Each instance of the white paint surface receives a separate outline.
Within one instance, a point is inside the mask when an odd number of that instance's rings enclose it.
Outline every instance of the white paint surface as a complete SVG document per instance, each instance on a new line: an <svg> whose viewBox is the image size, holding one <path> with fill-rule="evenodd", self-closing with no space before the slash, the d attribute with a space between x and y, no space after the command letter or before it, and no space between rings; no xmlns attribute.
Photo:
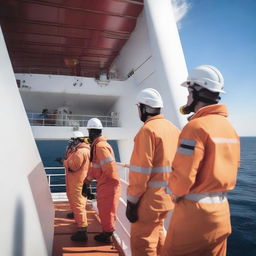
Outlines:
<svg viewBox="0 0 256 256"><path fill-rule="evenodd" d="M0 133L0 139L1 143L0 154L1 171L0 186L1 215L0 222L1 231L0 240L0 254L6 256L42 256L51 255L53 234L53 224L54 212L49 189L43 167L33 136L30 126L26 117L26 113L20 96L1 30L0 31L0 110L0 118L1 122Z"/></svg>

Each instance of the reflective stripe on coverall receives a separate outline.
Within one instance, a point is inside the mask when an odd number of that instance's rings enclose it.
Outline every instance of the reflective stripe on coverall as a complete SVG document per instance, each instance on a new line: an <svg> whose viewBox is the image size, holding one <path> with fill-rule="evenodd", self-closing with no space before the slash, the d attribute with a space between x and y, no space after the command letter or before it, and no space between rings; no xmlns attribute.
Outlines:
<svg viewBox="0 0 256 256"><path fill-rule="evenodd" d="M169 195L166 191L168 183L172 163L177 147L179 131L176 127L161 115L157 115L148 119L144 124L134 139L134 147L130 162L129 179L129 184L127 192L127 199L134 204L139 202L138 215L138 221L131 224L131 248L133 256L158 255L163 245L165 237L165 233L163 225L164 220L169 210L173 209L173 204Z"/></svg>
<svg viewBox="0 0 256 256"><path fill-rule="evenodd" d="M92 154L92 165L90 169L89 174L92 178L97 180L97 206L103 232L113 232L115 229L116 213L120 195L120 183L117 166L115 160L114 153L111 146L107 143L107 139L103 136L99 136L92 144L92 148L91 152Z"/></svg>
<svg viewBox="0 0 256 256"><path fill-rule="evenodd" d="M240 158L240 146L239 137L227 119L227 110L225 105L210 105L200 109L190 120L181 133L179 141L179 146L173 162L173 171L170 176L170 181L169 186L174 195L182 197L177 200L167 235L163 251L162 256L172 256L176 255L191 256L222 256L226 255L226 241L231 232L229 205L227 200L220 200L216 202L192 200L196 194L199 200L201 194L208 194L210 200L212 195L231 190L235 187Z"/></svg>
<svg viewBox="0 0 256 256"><path fill-rule="evenodd" d="M89 159L90 153L90 146L85 143L80 143L74 151L67 152L67 158L64 162L64 166L66 171L66 191L70 206L73 213L74 213L74 217L78 227L88 227L86 212L86 203L87 199L82 195L82 189L85 178L88 172L90 163ZM68 169L72 169L72 172L69 172Z"/></svg>

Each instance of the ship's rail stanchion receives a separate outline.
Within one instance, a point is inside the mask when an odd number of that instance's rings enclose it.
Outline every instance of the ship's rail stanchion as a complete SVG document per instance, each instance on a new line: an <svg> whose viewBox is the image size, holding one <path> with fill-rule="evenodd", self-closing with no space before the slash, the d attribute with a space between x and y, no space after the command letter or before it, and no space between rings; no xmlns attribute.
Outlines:
<svg viewBox="0 0 256 256"><path fill-rule="evenodd" d="M121 184L121 194L117 212L117 215L116 230L114 234L116 240L123 252L126 256L130 256L131 255L130 244L130 224L126 217L125 213L126 209L127 195L128 177L129 171L129 166L126 164L121 163L117 163Z"/></svg>
<svg viewBox="0 0 256 256"><path fill-rule="evenodd" d="M65 181L65 171L64 167L45 167L45 170L48 182L51 192L52 200L55 201L68 201L65 190L66 186Z"/></svg>

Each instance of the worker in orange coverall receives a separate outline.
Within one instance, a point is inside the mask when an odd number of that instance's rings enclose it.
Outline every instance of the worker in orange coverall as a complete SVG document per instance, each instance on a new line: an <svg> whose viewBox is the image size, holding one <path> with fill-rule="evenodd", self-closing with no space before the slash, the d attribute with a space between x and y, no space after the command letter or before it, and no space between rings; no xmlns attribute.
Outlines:
<svg viewBox="0 0 256 256"><path fill-rule="evenodd" d="M130 161L129 176L129 184L127 192L127 203L126 216L131 223L131 250L133 256L154 256L159 255L164 243L165 238L164 221L169 211L173 209L174 205L171 199L168 187L169 175L170 175L172 162L177 148L179 133L180 133L177 127L167 120L160 113L163 103L161 96L156 89L148 88L141 91L137 97L138 108L140 117L144 124L137 134L134 140L134 147Z"/></svg>
<svg viewBox="0 0 256 256"><path fill-rule="evenodd" d="M83 134L79 131L74 131L74 138L72 139L65 156L64 165L66 172L66 191L70 206L71 209L78 227L78 231L71 236L71 240L76 241L87 241L87 225L88 227L86 211L85 207L87 200L86 196L82 195L83 185L84 187L84 181L88 173L89 168L90 164L90 146L86 141Z"/></svg>
<svg viewBox="0 0 256 256"><path fill-rule="evenodd" d="M89 137L91 145L91 167L88 175L86 179L86 183L89 184L93 179L97 179L97 206L101 223L102 228L102 232L94 237L94 239L100 242L108 244L112 242L112 236L115 229L116 213L120 195L120 182L118 174L118 171L113 150L111 146L107 143L107 139L102 136L102 131L103 127L101 121L96 118L91 118L87 124L87 128L89 133Z"/></svg>
<svg viewBox="0 0 256 256"><path fill-rule="evenodd" d="M239 137L230 123L227 119L228 114L226 105L217 104L220 99L219 94L223 92L224 80L219 70L212 66L204 65L196 68L190 73L187 80L182 85L188 88L189 93L187 104L181 108L183 114L188 114L193 111L196 114L189 118L189 122L183 129L180 136L178 149L173 162L173 171L170 176L170 181L169 185L176 203L168 231L163 250L162 256L226 256L227 238L231 232L229 204L227 198L227 191L234 189L236 182L240 159L240 144Z"/></svg>

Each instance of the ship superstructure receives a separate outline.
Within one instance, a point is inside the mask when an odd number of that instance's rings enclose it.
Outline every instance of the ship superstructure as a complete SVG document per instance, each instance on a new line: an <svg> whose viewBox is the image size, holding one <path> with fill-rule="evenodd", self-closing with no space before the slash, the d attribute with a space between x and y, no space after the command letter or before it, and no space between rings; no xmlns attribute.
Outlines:
<svg viewBox="0 0 256 256"><path fill-rule="evenodd" d="M1 219L2 230L6 230L5 235L0 237L0 249L6 255L51 255L53 236L53 222L54 210L43 166L34 140L66 140L71 137L74 130L79 130L87 134L86 125L88 118L99 117L104 125L104 133L109 139L117 141L121 162L128 163L133 145L133 138L141 125L135 104L137 93L144 88L151 87L156 89L162 94L164 102L163 114L176 125L181 128L186 121L178 113L179 106L186 101L186 92L179 85L186 77L187 71L170 0L146 0L66 1L43 0L37 1L28 0L24 1L13 0L3 3L1 18L0 59L1 119L3 123L1 127L1 140L4 146L1 151L3 175L1 181L1 200L4 206L4 215L7 219ZM120 167L121 177L123 181L122 196L119 209L119 221L121 226L127 226L124 214L126 199L127 171ZM117 227L117 236L126 254L130 254L127 242L127 234Z"/></svg>

